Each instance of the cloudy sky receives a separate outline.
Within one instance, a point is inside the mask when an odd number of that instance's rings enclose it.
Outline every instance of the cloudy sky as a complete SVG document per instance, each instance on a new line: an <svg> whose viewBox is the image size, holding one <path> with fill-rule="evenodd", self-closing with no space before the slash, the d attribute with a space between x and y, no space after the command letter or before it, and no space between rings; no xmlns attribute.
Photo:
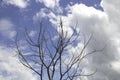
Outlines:
<svg viewBox="0 0 120 80"><path fill-rule="evenodd" d="M92 49L96 48L99 49L103 47L104 46L106 46L104 50L100 53L95 54L89 57L88 59L89 59L87 63L89 68L92 69L97 69L97 70L96 74L91 77L88 78L88 80L119 80L120 78L120 22L119 24L120 16L120 0L0 0L0 80L37 80L37 76L20 64L19 60L15 56L16 54L14 50L14 43L15 35L18 33L24 49L28 46L24 45L23 37L24 27L27 27L29 30L29 35L33 38L36 34L36 29L37 29L39 25L39 21L42 20L47 21L43 23L47 26L53 26L57 24L61 14L64 25L64 29L68 31L71 35L72 31L70 26L74 26L76 22L78 23L78 27L77 28L81 30L81 32L87 36L89 36L92 32L94 37L88 47L88 49Z"/></svg>

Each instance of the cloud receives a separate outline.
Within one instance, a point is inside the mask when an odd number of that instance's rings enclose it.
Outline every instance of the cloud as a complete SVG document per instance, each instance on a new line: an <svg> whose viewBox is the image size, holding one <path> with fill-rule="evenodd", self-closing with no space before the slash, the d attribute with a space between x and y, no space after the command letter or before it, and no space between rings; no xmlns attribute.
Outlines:
<svg viewBox="0 0 120 80"><path fill-rule="evenodd" d="M105 46L106 46L104 50L100 52L98 52L88 57L88 62L86 66L88 66L86 69L88 70L97 69L97 73L89 78L89 80L119 80L120 78L120 72L118 72L120 69L119 63L120 59L120 27L119 29L120 24L119 22L120 16L120 12L119 5L120 1L116 0L118 1L115 2L111 0L107 1L108 0L103 0L101 4L104 10L105 11L101 11L96 9L92 7L87 7L87 6L83 4L79 4L77 3L73 5L68 5L66 9L67 10L67 14L66 16L62 16L62 21L63 19L64 24L63 24L66 30L68 30L69 34L73 33L72 32L71 28L76 24L76 22L78 23L78 27L77 29L81 31L81 33L85 34L87 38L91 34L93 33L93 37L91 41L88 46L87 50L89 51L90 50L97 49L101 49ZM56 16L50 17L49 18L50 22L53 24L54 24L58 23L59 19L59 16L58 16L53 13Z"/></svg>
<svg viewBox="0 0 120 80"><path fill-rule="evenodd" d="M45 5L45 8L41 8L39 12L38 13L43 10L43 9L48 11L53 12L56 14L60 14L63 13L63 9L61 5L60 7L59 1L60 3L60 0L36 0L37 3L41 3Z"/></svg>
<svg viewBox="0 0 120 80"><path fill-rule="evenodd" d="M14 36L15 38L16 32L14 28L15 25L8 19L0 19L0 35L1 35L7 38L12 39Z"/></svg>
<svg viewBox="0 0 120 80"><path fill-rule="evenodd" d="M29 69L25 67L20 63L18 59L15 55L14 49L13 48L9 48L5 46L1 45L0 48L0 80L37 80L37 77L34 75L33 74Z"/></svg>
<svg viewBox="0 0 120 80"><path fill-rule="evenodd" d="M11 5L13 5L20 8L26 8L28 5L29 0L3 0L4 4Z"/></svg>
<svg viewBox="0 0 120 80"><path fill-rule="evenodd" d="M65 9L67 13L66 16L62 16L63 23L64 27L64 30L67 30L70 35L72 33L72 29L71 29L77 22L77 30L79 30L88 38L89 35L93 33L93 37L89 45L88 46L87 50L100 49L106 46L104 50L100 52L98 52L88 57L87 65L85 65L89 67L85 68L88 70L97 69L97 73L89 78L89 80L119 80L120 78L120 71L119 73L120 68L119 64L120 60L120 23L119 24L120 16L120 8L119 10L120 4L119 6L120 2L119 0L114 1L112 0L102 0L101 5L103 7L104 11L102 11L98 10L93 7L89 7L83 4L79 4L77 3L73 5L68 5ZM42 14L44 14L43 18L48 17L50 22L55 25L57 25L60 17L53 12L46 13L45 11L40 12L35 16L37 16L36 18ZM71 46L74 47L70 50L73 50L75 46Z"/></svg>
<svg viewBox="0 0 120 80"><path fill-rule="evenodd" d="M38 2L43 3L46 7L50 8L54 8L54 7L59 5L59 0L36 0L36 2Z"/></svg>
<svg viewBox="0 0 120 80"><path fill-rule="evenodd" d="M49 10L45 8L41 8L43 9L40 9L40 11L36 13L33 17L33 21L36 22L42 19L47 17L47 15L49 12Z"/></svg>
<svg viewBox="0 0 120 80"><path fill-rule="evenodd" d="M29 36L32 37L34 37L35 36L37 32L33 30L29 32Z"/></svg>
<svg viewBox="0 0 120 80"><path fill-rule="evenodd" d="M120 72L118 72L120 69L119 63L120 61L120 44L119 46L120 42L120 26L119 28L120 24L119 22L120 16L120 11L119 7L120 1L118 0L114 1L110 0L109 1L105 0L103 0L101 4L104 10L104 13L106 13L108 17L108 21L106 22L105 23L102 27L104 27L103 30L98 30L95 34L101 33L101 36L97 37L99 35L96 35L97 41L98 41L97 43L98 45L98 42L103 44L105 44L105 42L107 42L107 46L108 45L104 51L104 55L99 54L92 56L93 60L91 61L92 65L93 66L98 68L98 72L95 76L94 74L94 78L90 80L119 80L120 76L119 77L120 73ZM101 65L102 66L97 66L97 65ZM101 39L104 38L104 40ZM97 47L99 46L97 45L96 45ZM99 26L101 26L100 24Z"/></svg>
<svg viewBox="0 0 120 80"><path fill-rule="evenodd" d="M86 5L82 4L76 4L67 7L67 12L68 10L67 16L63 16L63 20L64 20L67 22L66 25L71 26L73 26L76 22L77 20L78 24L78 27L81 31L84 34L88 37L92 32L93 34L93 38L90 43L87 49L90 50L96 49L100 49L106 45L107 45L103 51L101 52L96 52L98 53L91 55L93 56L88 57L88 65L87 69L89 69L93 68L98 70L96 74L89 78L89 80L119 80L120 76L119 78L120 73L118 72L120 69L119 65L120 57L120 45L118 45L120 42L120 27L119 29L120 24L119 22L120 16L119 18L120 14L119 15L120 11L119 6L120 1L116 0L118 1L115 2L111 0L107 1L108 0L104 0L103 2L102 0L102 6L104 10L104 12L96 9L92 7L87 7Z"/></svg>

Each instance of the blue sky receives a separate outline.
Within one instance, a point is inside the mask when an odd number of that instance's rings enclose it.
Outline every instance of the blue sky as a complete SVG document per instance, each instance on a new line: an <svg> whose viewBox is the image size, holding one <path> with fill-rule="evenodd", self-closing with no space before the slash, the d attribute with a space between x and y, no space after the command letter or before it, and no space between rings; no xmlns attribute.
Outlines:
<svg viewBox="0 0 120 80"><path fill-rule="evenodd" d="M1 13L0 18L3 19L7 19L11 21L12 22L14 22L15 26L15 31L16 29L18 33L20 29L21 28L28 27L28 25L30 29L34 28L35 26L39 26L35 24L37 23L34 23L33 16L34 18L34 14L35 16L37 12L38 12L43 8L45 8L49 10L48 13L49 13L51 9L57 16L59 14L57 13L53 10L52 9L52 8L46 6L45 4L37 2L34 0L29 1L25 4L23 5L26 7L22 7L22 5L14 5L17 4L17 2L13 5L14 4L9 3L9 0L8 2L5 0L5 1L3 0L3 2L1 2L0 9L0 15ZM62 9L63 7L63 14L61 15L65 15L67 14L65 9L69 4L73 4L80 3L78 4L82 3L88 6L92 6L97 8L98 9L102 10L102 7L100 7L100 0L89 0L91 1L85 0L61 0L59 1L59 5ZM0 35L1 38L2 36L2 41L6 43L6 38L4 36ZM23 1L25 0L21 0L19 1ZM98 6L95 6L96 5Z"/></svg>
<svg viewBox="0 0 120 80"><path fill-rule="evenodd" d="M19 38L23 47L23 49L26 49L27 45L26 47L23 37L24 27L27 27L30 36L33 37L37 34L37 30L39 26L39 20L43 20L45 26L50 26L50 31L52 32L59 21L60 15L61 13L62 18L65 23L63 24L65 25L64 30L68 31L69 35L73 32L72 31L71 26L74 26L75 23L78 22L78 30L81 30L81 33L85 34L87 38L93 31L94 38L88 47L88 51L91 49L96 48L100 48L107 44L107 46L103 52L104 54L96 54L88 58L88 61L85 62L85 65L89 65L89 67L85 66L86 71L87 70L98 69L98 72L89 80L119 80L120 78L120 72L118 72L120 69L120 39L120 22L119 24L120 16L120 11L119 7L120 1L116 0L116 2L112 0L3 0L3 2L0 2L0 80L14 80L15 78L18 80L36 80L36 76L33 75L31 71L25 68L19 63L18 64L18 60L16 57L12 57L15 55L14 48L14 42L15 36L18 32ZM71 50L73 50L77 47L81 47L81 43L79 43L75 46L71 45ZM8 56L8 58L6 61L6 56ZM9 67L13 67L10 70ZM17 69L19 66L20 70ZM4 74L8 74L9 75L4 75Z"/></svg>
<svg viewBox="0 0 120 80"><path fill-rule="evenodd" d="M33 1L29 1L29 5L25 8L21 8L17 6L9 4L6 5L5 2L3 5L1 2L0 10L0 14L1 12L0 18L8 18L14 22L17 26L21 26L22 27L21 23L22 25L22 23L27 26L30 24L30 25L33 24L33 20L32 19L33 17L40 9L44 8L48 8L50 7L46 7L43 3L38 3L32 0ZM93 5L97 4L95 5L100 6L100 0L89 0L91 1L85 0L60 0L59 3L60 6L64 9L66 7L68 7L66 6L72 2L73 4L78 3L83 3L88 6L92 6L97 7ZM98 7L98 9L101 9L101 7Z"/></svg>

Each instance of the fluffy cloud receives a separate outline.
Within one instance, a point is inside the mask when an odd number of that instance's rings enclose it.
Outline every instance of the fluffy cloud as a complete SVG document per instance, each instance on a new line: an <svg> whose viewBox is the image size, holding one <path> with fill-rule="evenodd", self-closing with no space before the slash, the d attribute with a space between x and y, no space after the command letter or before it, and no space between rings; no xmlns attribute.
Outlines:
<svg viewBox="0 0 120 80"><path fill-rule="evenodd" d="M96 52L98 53L91 55L93 56L88 57L88 69L95 68L98 70L97 73L90 78L88 79L91 80L119 80L120 76L119 78L120 73L118 72L120 69L119 65L120 57L120 45L118 45L120 42L120 27L119 29L120 24L119 22L120 16L119 18L120 14L119 15L120 11L119 6L120 1L116 0L118 1L115 2L111 0L107 1L108 0L104 0L103 2L102 0L102 4L104 11L105 12L103 12L92 7L88 7L82 4L76 4L67 7L68 12L67 16L63 16L63 20L64 20L68 23L65 25L72 26L76 23L77 20L78 24L78 27L84 35L85 33L87 37L88 36L92 33L93 33L93 38L90 43L87 49L89 50L96 49L100 49L106 45L105 49L101 52Z"/></svg>
<svg viewBox="0 0 120 80"><path fill-rule="evenodd" d="M0 19L0 34L5 37L11 39L16 35L16 32L14 28L15 25L9 20L7 19Z"/></svg>
<svg viewBox="0 0 120 80"><path fill-rule="evenodd" d="M26 8L28 5L29 0L3 0L4 3L8 5L10 4L16 6L20 8Z"/></svg>
<svg viewBox="0 0 120 80"><path fill-rule="evenodd" d="M105 12L108 16L108 22L103 25L102 27L104 27L103 29L103 30L100 30L95 34L97 34L102 32L102 36L97 37L97 41L98 41L103 44L105 44L105 42L107 42L107 46L108 45L104 51L104 55L99 55L99 54L95 56L91 57L93 58L92 62L93 66L96 66L97 67L99 71L98 72L94 77L94 78L90 80L119 80L120 76L119 77L120 73L118 72L120 69L119 63L120 61L120 44L119 46L120 42L120 26L119 28L120 24L119 22L120 16L120 8L119 10L120 5L119 7L120 1L118 0L114 1L110 0L109 1L105 0L103 0L101 4L104 10L104 14ZM104 41L100 40L103 38L104 38ZM102 66L97 66L97 65L101 65ZM106 33L103 33L103 31L104 30L104 32Z"/></svg>
<svg viewBox="0 0 120 80"><path fill-rule="evenodd" d="M51 12L55 12L53 13L59 14L63 13L62 5L61 7L59 4L60 0L36 0L36 2L41 3L43 3L45 6L46 7L41 9L38 13L41 13L39 12L43 11L43 9L46 11L46 10L49 12L50 11ZM46 9L48 9L50 10L48 10Z"/></svg>
<svg viewBox="0 0 120 80"><path fill-rule="evenodd" d="M103 0L101 4L104 10L105 11L101 11L96 9L92 7L87 7L86 5L82 4L75 4L71 6L70 5L66 8L67 12L68 12L66 16L62 16L62 19L64 23L65 30L69 30L68 31L70 35L72 32L71 27L75 25L77 21L78 28L77 29L81 30L81 33L85 34L87 38L91 33L93 33L93 37L87 49L90 50L96 49L100 49L106 46L104 50L100 52L96 52L98 53L91 55L93 56L88 57L88 63L87 68L88 70L93 69L97 69L97 73L88 79L91 80L119 80L120 78L120 72L118 72L120 69L119 65L120 57L120 27L119 29L120 24L119 22L120 16L120 12L119 5L120 1L116 0L118 1L115 2L111 0L107 1L108 0ZM58 20L59 16L58 16L53 13L52 16L48 16L47 14L47 17L49 17L52 24L54 24L58 23L59 19Z"/></svg>
<svg viewBox="0 0 120 80"><path fill-rule="evenodd" d="M33 21L36 21L34 22L38 21L43 18L47 17L47 13L49 12L46 8L42 8L41 10L40 8L40 11L36 13L33 17Z"/></svg>
<svg viewBox="0 0 120 80"><path fill-rule="evenodd" d="M35 0L38 2L43 3L46 7L50 8L54 8L54 7L59 5L59 0Z"/></svg>
<svg viewBox="0 0 120 80"><path fill-rule="evenodd" d="M97 69L97 73L89 78L89 80L119 80L120 78L120 71L119 73L120 67L120 46L120 25L119 21L120 19L120 4L119 6L120 2L119 0L114 1L112 0L102 0L101 5L103 7L104 11L101 11L96 9L92 7L87 7L86 5L77 3L73 5L68 5L66 9L67 10L67 14L66 16L62 16L62 19L64 23L64 30L67 30L70 35L72 32L72 31L71 27L76 25L76 21L78 26L77 29L81 31L81 33L85 34L87 38L89 36L90 36L91 33L93 33L93 37L87 49L89 50L96 49L100 49L106 46L104 50L95 54L94 54L89 57L88 58L87 65L88 63L87 68L88 70L93 69ZM39 18L42 14L42 18L47 17L48 17L51 23L55 25L58 24L59 20L60 17L56 15L52 12L46 13L46 11L44 10L39 11L34 18L35 19ZM44 2L45 4L45 0L40 2ZM74 48L70 49L73 50L74 50ZM46 5L48 8L47 4L46 2Z"/></svg>
<svg viewBox="0 0 120 80"><path fill-rule="evenodd" d="M18 59L15 55L15 52L12 50L14 49L8 48L5 46L0 46L0 80L37 80L37 77L34 75L33 74L29 69L25 67L20 63Z"/></svg>

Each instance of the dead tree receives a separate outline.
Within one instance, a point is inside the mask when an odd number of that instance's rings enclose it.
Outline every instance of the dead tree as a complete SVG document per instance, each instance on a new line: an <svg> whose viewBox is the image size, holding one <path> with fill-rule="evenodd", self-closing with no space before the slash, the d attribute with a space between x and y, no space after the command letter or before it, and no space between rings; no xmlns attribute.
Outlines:
<svg viewBox="0 0 120 80"><path fill-rule="evenodd" d="M72 35L68 36L69 35L67 31L64 31L63 27L63 23L61 19L59 24L58 29L55 29L56 35L55 33L56 38L54 40L52 33L48 30L46 30L43 26L41 21L39 31L37 38L33 40L29 35L26 29L25 33L25 37L30 49L29 54L24 53L24 52L20 47L18 38L16 38L16 45L17 51L19 58L20 62L26 67L33 71L35 73L40 77L39 80L75 80L80 79L81 76L89 76L93 74L94 74L94 72L89 74L82 74L81 71L81 66L80 68L81 61L89 55L94 53L100 50L94 50L90 52L86 53L85 52L86 47L87 47L91 40L92 36L90 36L88 40L85 41L83 46L82 49L76 48L78 49L72 52L68 52L68 50L71 48L67 48L71 45L74 44L76 40L78 40L80 36L79 32L76 33L75 29L77 28L75 27L74 27Z"/></svg>

